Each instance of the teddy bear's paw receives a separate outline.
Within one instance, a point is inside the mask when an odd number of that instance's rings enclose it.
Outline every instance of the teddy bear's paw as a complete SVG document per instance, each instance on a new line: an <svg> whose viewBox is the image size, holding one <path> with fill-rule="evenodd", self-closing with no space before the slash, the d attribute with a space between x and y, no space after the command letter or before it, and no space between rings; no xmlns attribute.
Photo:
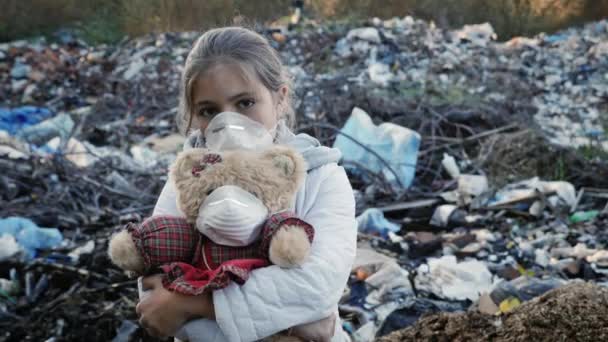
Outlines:
<svg viewBox="0 0 608 342"><path fill-rule="evenodd" d="M278 230L272 239L269 250L269 258L272 263L285 268L295 267L301 265L309 254L311 246L307 234L301 227L286 225Z"/></svg>
<svg viewBox="0 0 608 342"><path fill-rule="evenodd" d="M131 273L141 274L144 270L144 261L142 256L138 252L131 236L127 230L123 230L111 237L108 248L108 253L111 260L114 264L122 269Z"/></svg>

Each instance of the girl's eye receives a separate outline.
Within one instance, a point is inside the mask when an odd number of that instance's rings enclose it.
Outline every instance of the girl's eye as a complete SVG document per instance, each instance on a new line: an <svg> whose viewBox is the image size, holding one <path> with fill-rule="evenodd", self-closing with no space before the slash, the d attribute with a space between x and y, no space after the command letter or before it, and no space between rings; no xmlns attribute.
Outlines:
<svg viewBox="0 0 608 342"><path fill-rule="evenodd" d="M217 114L217 110L213 108L201 108L199 111L199 115L205 117L211 117L216 114Z"/></svg>
<svg viewBox="0 0 608 342"><path fill-rule="evenodd" d="M241 108L248 108L254 105L255 103L256 102L252 99L245 99L240 101L239 100L238 106Z"/></svg>

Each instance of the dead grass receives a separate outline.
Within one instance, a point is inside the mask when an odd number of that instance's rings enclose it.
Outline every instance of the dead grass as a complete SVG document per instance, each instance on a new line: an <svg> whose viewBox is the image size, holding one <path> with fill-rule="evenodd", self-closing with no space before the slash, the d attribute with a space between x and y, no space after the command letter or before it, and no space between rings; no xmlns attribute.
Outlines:
<svg viewBox="0 0 608 342"><path fill-rule="evenodd" d="M289 14L291 0L79 0L4 0L0 14L0 41L10 40L52 32L60 27L77 25L91 40L104 42L119 39L124 34L135 36L151 32L198 30L232 23L234 17L242 16L252 21L263 22L280 18ZM552 31L565 26L608 16L608 0L387 0L305 0L307 14L326 19L365 19L376 16L383 18L412 14L431 20L444 27L459 27L466 24L490 21L502 40L517 35L530 35L542 31Z"/></svg>

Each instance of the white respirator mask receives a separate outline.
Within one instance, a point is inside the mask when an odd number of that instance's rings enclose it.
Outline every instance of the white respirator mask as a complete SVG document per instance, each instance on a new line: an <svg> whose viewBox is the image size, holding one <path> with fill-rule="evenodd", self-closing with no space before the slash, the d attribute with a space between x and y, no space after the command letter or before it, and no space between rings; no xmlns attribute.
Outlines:
<svg viewBox="0 0 608 342"><path fill-rule="evenodd" d="M199 210L199 214L196 223L197 229L213 241L218 244L229 246L245 246L249 245L257 239L261 229L269 214L268 210L261 200L252 194L237 186L227 185L218 188L211 192L202 204Z"/></svg>
<svg viewBox="0 0 608 342"><path fill-rule="evenodd" d="M216 115L209 123L204 133L207 148L217 151L222 151L238 149L243 149L260 151L269 147L273 144L274 136L276 133L277 124L269 131L260 123L244 115L233 112L223 112Z"/></svg>

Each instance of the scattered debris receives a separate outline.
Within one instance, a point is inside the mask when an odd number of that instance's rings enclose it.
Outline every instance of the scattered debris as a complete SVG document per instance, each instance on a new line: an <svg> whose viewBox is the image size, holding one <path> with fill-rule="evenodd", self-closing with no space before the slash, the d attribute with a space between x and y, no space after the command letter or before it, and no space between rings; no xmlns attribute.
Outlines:
<svg viewBox="0 0 608 342"><path fill-rule="evenodd" d="M485 263L475 260L469 260L458 263L456 257L452 255L448 255L440 258L428 258L427 263L419 266L415 284L417 290L431 293L441 298L452 300L469 300L473 301L478 299L480 293L489 291L492 284L492 276Z"/></svg>

